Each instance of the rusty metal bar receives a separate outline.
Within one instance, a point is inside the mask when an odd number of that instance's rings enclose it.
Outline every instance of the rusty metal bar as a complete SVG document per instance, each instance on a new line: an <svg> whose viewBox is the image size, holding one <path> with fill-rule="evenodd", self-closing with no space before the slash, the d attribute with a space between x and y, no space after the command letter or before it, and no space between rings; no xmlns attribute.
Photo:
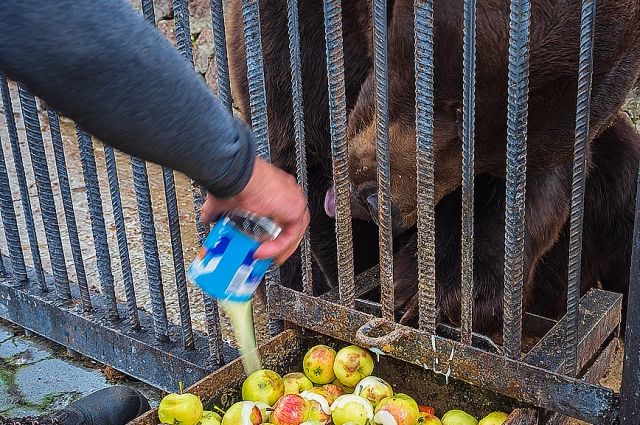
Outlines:
<svg viewBox="0 0 640 425"><path fill-rule="evenodd" d="M16 172L20 194L22 208L26 224L32 260L34 266L36 283L43 292L48 291L44 275L44 271L42 265L39 246L27 183L17 130L13 109L9 86L5 74L0 71L0 90L2 97L4 113L11 147L14 165Z"/></svg>
<svg viewBox="0 0 640 425"><path fill-rule="evenodd" d="M344 60L341 0L324 0L324 18L328 82L332 160L336 202L336 220L337 262L340 272L338 276L341 301L346 307L355 308L354 285L353 241L350 202L350 195L351 189L348 174L348 157L347 124L344 66Z"/></svg>
<svg viewBox="0 0 640 425"><path fill-rule="evenodd" d="M243 26L247 65L247 74L252 127L258 141L258 155L269 162L270 159L270 147L268 125L267 107L261 34L259 0L242 0ZM267 287L280 283L279 269L273 265L268 271L265 278ZM272 335L281 332L284 328L282 323L269 320L269 330Z"/></svg>
<svg viewBox="0 0 640 425"><path fill-rule="evenodd" d="M48 116L52 143L63 204L67 228L77 281L79 288L82 305L85 310L90 310L92 306L90 293L88 285L77 227L74 209L65 156L58 115L54 112L48 109Z"/></svg>
<svg viewBox="0 0 640 425"><path fill-rule="evenodd" d="M176 287L180 316L183 344L186 349L193 349L194 347L192 326L185 271L183 250L178 209L175 186L174 171L167 167L162 167L163 180L168 219L168 224L172 249L174 269L174 274L176 281ZM153 0L142 0L142 8L145 18L155 27L155 17L153 5Z"/></svg>
<svg viewBox="0 0 640 425"><path fill-rule="evenodd" d="M280 318L298 325L344 341L353 341L367 348L378 348L387 355L418 365L453 378L458 379L539 407L555 411L597 425L611 425L617 413L615 392L610 389L552 372L497 354L490 353L477 348L395 323L388 333L372 339L385 342L378 345L367 344L356 337L361 329L372 328L377 318L356 310L308 296L285 287L271 287L274 311Z"/></svg>
<svg viewBox="0 0 640 425"><path fill-rule="evenodd" d="M373 12L374 68L376 94L376 145L378 200L378 213L380 264L380 273L382 316L387 320L394 321L394 292L393 269L393 251L391 201L391 171L388 127L389 123L388 96L387 47L387 0L373 0L372 8Z"/></svg>
<svg viewBox="0 0 640 425"><path fill-rule="evenodd" d="M434 21L433 0L416 0L414 4L415 16L415 67L416 89L416 127L417 161L417 216L418 238L419 314L419 329L434 335L436 328L435 250L435 220L434 197L435 180L434 171Z"/></svg>
<svg viewBox="0 0 640 425"><path fill-rule="evenodd" d="M16 286L21 286L28 281L17 221L13 203L11 188L8 175L2 142L0 139L0 211L9 255L11 264L13 281Z"/></svg>
<svg viewBox="0 0 640 425"><path fill-rule="evenodd" d="M230 85L228 60L226 42L224 13L222 0L211 0L211 7L214 47L215 56L214 57L216 68L217 89L220 100L223 105L231 113L232 107L233 102Z"/></svg>
<svg viewBox="0 0 640 425"><path fill-rule="evenodd" d="M640 329L638 325L638 319L640 315L640 173L639 171L636 195L635 216L629 290L627 301L627 316L625 338L625 350L623 375L621 393L622 397L621 408L621 425L631 425L636 423L640 414Z"/></svg>
<svg viewBox="0 0 640 425"><path fill-rule="evenodd" d="M530 0L512 0L510 7L510 23L508 89L506 186L504 286L504 318L503 329L505 354L512 359L518 359L521 353L523 288L524 284L524 253L526 158L528 103L529 48L529 29L531 13Z"/></svg>
<svg viewBox="0 0 640 425"><path fill-rule="evenodd" d="M179 51L186 60L193 66L193 60L190 29L188 0L174 0L172 3L174 16L177 46ZM222 352L222 337L219 319L218 305L205 294L202 292L204 300L205 314L209 339L210 360L215 364L219 364L223 361ZM200 246L206 237L209 231L209 226L200 221L200 217L201 209L206 197L206 191L198 184L192 180L192 190L194 198L194 207L196 222L196 228ZM189 334L185 332L187 323L190 328L190 317L188 322L184 312L188 310L181 310L181 321L183 324L183 338L185 345L189 344ZM179 289L183 292L181 304L187 302L186 294L186 287ZM163 171L164 177L168 176L168 171ZM174 258L174 267L176 263L175 255Z"/></svg>
<svg viewBox="0 0 640 425"><path fill-rule="evenodd" d="M140 325L131 267L122 204L114 149L108 145L104 145L105 164L106 166L109 184L112 208L116 230L122 276L124 289L127 302L127 313L130 324L133 329L139 329Z"/></svg>
<svg viewBox="0 0 640 425"><path fill-rule="evenodd" d="M301 62L300 51L300 38L298 16L298 0L288 0L288 24L292 87L293 107L293 115L294 133L296 148L296 159L297 179L306 196L308 194L307 175L307 166L305 137ZM307 228L301 243L301 263L303 288L304 294L313 295L313 282L310 237L309 228Z"/></svg>
<svg viewBox="0 0 640 425"><path fill-rule="evenodd" d="M53 271L56 294L61 302L68 302L71 298L71 293L57 215L44 145L36 104L35 98L22 84L18 84L19 97L26 131L28 145L38 196L40 209L45 231L51 266Z"/></svg>
<svg viewBox="0 0 640 425"><path fill-rule="evenodd" d="M111 320L115 320L119 318L115 296L114 281L111 265L111 259L108 244L101 197L96 164L94 153L94 146L91 137L85 133L77 126L76 130L80 153L80 158L83 170L83 176L85 185L93 236L102 293L107 298L107 315Z"/></svg>
<svg viewBox="0 0 640 425"><path fill-rule="evenodd" d="M474 218L474 149L475 115L476 47L476 0L464 0L463 67L463 118L462 129L463 133L462 152L462 193L461 276L462 290L461 313L461 335L463 343L470 344L471 340L473 316L473 292L474 276L473 272Z"/></svg>
<svg viewBox="0 0 640 425"><path fill-rule="evenodd" d="M570 376L575 376L576 372L578 317L580 288L584 202L589 135L589 122L593 68L593 43L595 27L596 5L595 0L582 0L579 65L574 152L571 200L568 278L567 310L566 351L567 361L565 365L565 373Z"/></svg>

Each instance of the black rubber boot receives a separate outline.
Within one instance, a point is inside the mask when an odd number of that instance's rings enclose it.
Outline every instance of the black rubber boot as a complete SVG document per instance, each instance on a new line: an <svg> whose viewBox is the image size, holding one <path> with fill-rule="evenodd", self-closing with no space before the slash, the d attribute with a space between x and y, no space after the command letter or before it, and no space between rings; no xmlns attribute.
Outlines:
<svg viewBox="0 0 640 425"><path fill-rule="evenodd" d="M115 386L102 389L72 403L66 407L50 415L52 422L62 425L124 425L146 412L150 409L148 401L139 391L123 386Z"/></svg>

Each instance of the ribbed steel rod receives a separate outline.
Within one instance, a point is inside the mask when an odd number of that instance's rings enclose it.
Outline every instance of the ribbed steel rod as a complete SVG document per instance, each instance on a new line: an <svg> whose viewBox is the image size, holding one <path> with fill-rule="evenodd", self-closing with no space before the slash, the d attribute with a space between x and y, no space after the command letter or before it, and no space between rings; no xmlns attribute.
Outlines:
<svg viewBox="0 0 640 425"><path fill-rule="evenodd" d="M101 197L94 151L94 146L91 137L78 127L76 127L76 131L80 150L80 158L83 170L83 174L86 190L88 205L97 260L97 266L99 274L102 294L107 298L107 314L110 319L115 320L119 318L115 293L114 281L111 264L111 259L108 244Z"/></svg>
<svg viewBox="0 0 640 425"><path fill-rule="evenodd" d="M464 0L463 65L463 132L462 155L462 239L461 271L462 291L461 320L461 341L466 344L471 344L473 313L473 295L474 277L473 268L474 246L474 149L475 123L476 40L476 0Z"/></svg>
<svg viewBox="0 0 640 425"><path fill-rule="evenodd" d="M27 183L17 130L9 87L5 74L0 71L0 91L2 96L3 106L12 153L14 165L18 182L22 208L25 220L36 281L39 288L44 292L48 290L45 279L40 253L39 246Z"/></svg>
<svg viewBox="0 0 640 425"><path fill-rule="evenodd" d="M2 141L0 139L0 211L9 255L12 267L12 276L15 286L21 286L28 281L22 248L13 201L10 183L9 180Z"/></svg>
<svg viewBox="0 0 640 425"><path fill-rule="evenodd" d="M348 161L347 125L342 22L342 9L340 0L324 0L324 18L326 49L330 121L331 146L333 165L333 173L336 201L336 226L337 254L339 290L341 302L348 307L355 309L354 282L353 243L350 197L351 188L348 173Z"/></svg>
<svg viewBox="0 0 640 425"><path fill-rule="evenodd" d="M584 199L589 136L589 123L591 96L593 68L593 44L595 24L596 6L595 0L582 0L579 65L576 117L571 203L569 248L567 311L567 324L565 346L566 354L565 373L570 376L575 376L577 372L578 320L580 292Z"/></svg>
<svg viewBox="0 0 640 425"><path fill-rule="evenodd" d="M212 23L216 70L217 88L218 94L221 102L226 109L231 112L233 103L230 85L228 59L227 52L225 26L224 13L222 0L211 0Z"/></svg>
<svg viewBox="0 0 640 425"><path fill-rule="evenodd" d="M64 149L58 115L54 112L48 109L48 116L53 149L57 172L61 193L67 228L74 266L82 304L83 308L87 311L92 308L91 298L86 275L76 220L71 190L66 162Z"/></svg>
<svg viewBox="0 0 640 425"><path fill-rule="evenodd" d="M503 329L505 353L510 358L519 359L521 351L523 295L524 277L524 250L526 157L528 100L529 26L531 10L530 0L512 0L510 18L509 67L507 129L506 200L505 225L504 301L504 324Z"/></svg>
<svg viewBox="0 0 640 425"><path fill-rule="evenodd" d="M193 66L193 59L191 43L188 0L173 0L173 9L175 25L177 45L178 49L185 59ZM219 364L222 360L222 337L218 307L217 303L203 293L209 343L210 355L212 362ZM205 190L198 184L192 181L192 188L194 199L194 207L196 218L196 227L199 243L201 245L209 230L209 226L203 224L200 220L200 212L206 196ZM187 337L183 342L187 343ZM224 31L224 27L220 30ZM180 320L184 320L183 316Z"/></svg>
<svg viewBox="0 0 640 425"><path fill-rule="evenodd" d="M436 323L435 256L435 221L434 198L435 181L434 172L434 87L434 19L433 0L416 0L414 4L415 16L415 67L416 89L417 195L418 256L419 296L419 329L435 335Z"/></svg>
<svg viewBox="0 0 640 425"><path fill-rule="evenodd" d="M37 111L35 98L22 84L18 84L19 97L24 120L31 163L35 179L40 207L54 279L57 298L61 301L65 302L71 299L71 293L57 215L53 193L41 129Z"/></svg>
<svg viewBox="0 0 640 425"><path fill-rule="evenodd" d="M391 171L388 126L389 126L387 56L387 0L373 0L373 8L374 71L376 92L376 144L378 200L378 223L379 227L380 273L382 313L383 318L394 321L394 292L393 269L393 245L391 205Z"/></svg>
<svg viewBox="0 0 640 425"><path fill-rule="evenodd" d="M298 0L288 0L288 25L292 88L294 133L296 149L296 158L297 180L306 195L308 193L307 174L307 166L305 136L302 79L302 72L300 46L300 38L298 8ZM309 228L305 232L301 245L301 262L303 289L304 293L308 295L313 295L313 283L310 239Z"/></svg>
<svg viewBox="0 0 640 425"><path fill-rule="evenodd" d="M185 349L190 350L194 348L193 332L190 307L185 272L183 246L182 241L175 185L174 171L167 167L162 167L163 180L167 210L169 231L170 235L178 301L180 316L183 345ZM155 17L153 5L153 0L143 0L142 5L143 13L146 19L155 27Z"/></svg>
<svg viewBox="0 0 640 425"><path fill-rule="evenodd" d="M132 328L137 330L140 326L136 297L135 293L125 225L116 163L115 152L113 148L108 145L104 145L105 162L109 184L112 208L114 215L122 276L127 306L127 317Z"/></svg>

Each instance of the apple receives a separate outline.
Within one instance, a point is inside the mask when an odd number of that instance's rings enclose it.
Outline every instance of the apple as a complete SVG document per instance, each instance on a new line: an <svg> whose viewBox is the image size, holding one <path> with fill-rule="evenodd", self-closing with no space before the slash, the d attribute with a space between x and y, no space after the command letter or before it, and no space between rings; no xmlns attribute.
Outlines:
<svg viewBox="0 0 640 425"><path fill-rule="evenodd" d="M199 425L221 425L222 420L220 416L215 412L211 411L203 411L201 421L200 419Z"/></svg>
<svg viewBox="0 0 640 425"><path fill-rule="evenodd" d="M305 355L303 361L303 370L305 374L313 383L321 385L331 383L336 377L333 370L334 361L336 356L336 353L334 349L325 345L318 345L311 348Z"/></svg>
<svg viewBox="0 0 640 425"><path fill-rule="evenodd" d="M364 378L368 376L373 372L374 366L373 358L369 352L357 346L347 346L342 349L336 354L333 366L333 371L335 375L343 385L350 387L354 387Z"/></svg>
<svg viewBox="0 0 640 425"><path fill-rule="evenodd" d="M376 406L379 401L385 398L393 396L393 389L387 382L380 378L373 376L368 376L361 380L356 386L353 393L367 399L375 406Z"/></svg>
<svg viewBox="0 0 640 425"><path fill-rule="evenodd" d="M354 387L348 387L344 385L337 379L337 378L333 380L331 384L335 385L339 387L343 390L344 394L352 394L354 391Z"/></svg>
<svg viewBox="0 0 640 425"><path fill-rule="evenodd" d="M298 394L308 389L313 387L313 384L305 374L298 372L293 372L295 373L290 373L283 376L284 394Z"/></svg>
<svg viewBox="0 0 640 425"><path fill-rule="evenodd" d="M418 423L419 415L418 406L414 399L403 393L399 393L394 396L385 398L378 403L375 410L375 414L372 422L377 425L414 425Z"/></svg>
<svg viewBox="0 0 640 425"><path fill-rule="evenodd" d="M509 415L504 412L492 412L479 421L477 425L502 425L507 419Z"/></svg>
<svg viewBox="0 0 640 425"><path fill-rule="evenodd" d="M262 402L272 407L284 393L284 387L282 379L276 372L267 369L263 369L252 373L242 384L242 397L244 401Z"/></svg>
<svg viewBox="0 0 640 425"><path fill-rule="evenodd" d="M374 412L373 407L367 399L353 394L339 396L331 406L331 417L334 425L344 425L352 423L359 425L368 425L374 416Z"/></svg>
<svg viewBox="0 0 640 425"><path fill-rule="evenodd" d="M274 425L299 425L308 420L309 418L309 408L306 400L301 396L297 394L288 394L281 397L274 406L270 418L271 423Z"/></svg>
<svg viewBox="0 0 640 425"><path fill-rule="evenodd" d="M326 387L315 387L303 392L300 394L307 402L309 409L309 420L313 420L325 424L329 422L331 418L331 411L330 407L332 402L337 398L325 388Z"/></svg>
<svg viewBox="0 0 640 425"><path fill-rule="evenodd" d="M331 403L332 402L338 397L344 394L344 390L340 387L336 385L332 384L327 384L321 387L332 397Z"/></svg>
<svg viewBox="0 0 640 425"><path fill-rule="evenodd" d="M263 423L267 423L269 421L271 412L272 410L270 406L265 403L261 402L255 402L256 406L260 409L262 417Z"/></svg>
<svg viewBox="0 0 640 425"><path fill-rule="evenodd" d="M442 425L442 423L436 416L426 412L420 412L419 414L418 425Z"/></svg>
<svg viewBox="0 0 640 425"><path fill-rule="evenodd" d="M203 406L199 397L193 394L185 393L180 394L172 393L164 397L161 401L158 407L158 416L161 423L166 424L195 425L200 421L203 411Z"/></svg>
<svg viewBox="0 0 640 425"><path fill-rule="evenodd" d="M300 424L301 425L324 425L324 423L319 421L312 420L310 421L306 421Z"/></svg>
<svg viewBox="0 0 640 425"><path fill-rule="evenodd" d="M465 412L461 410L450 410L442 417L441 421L443 425L477 425L478 423L477 419Z"/></svg>
<svg viewBox="0 0 640 425"><path fill-rule="evenodd" d="M435 416L435 410L433 407L429 406L420 405L418 406L419 412L424 413L431 414L429 415Z"/></svg>
<svg viewBox="0 0 640 425"><path fill-rule="evenodd" d="M223 416L222 425L258 425L262 424L262 417L261 412L256 403L249 401L244 401L233 404Z"/></svg>

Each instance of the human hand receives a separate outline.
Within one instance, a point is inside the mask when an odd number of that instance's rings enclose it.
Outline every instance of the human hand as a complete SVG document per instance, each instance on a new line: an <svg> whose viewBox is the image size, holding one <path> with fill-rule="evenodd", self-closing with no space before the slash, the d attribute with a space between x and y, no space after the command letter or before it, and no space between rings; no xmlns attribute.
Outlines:
<svg viewBox="0 0 640 425"><path fill-rule="evenodd" d="M272 219L283 229L275 240L263 243L255 253L255 257L261 259L272 258L280 265L293 254L303 237L310 220L310 216L305 195L294 177L261 159L257 158L254 166L253 173L245 189L237 195L230 198L221 199L209 194L202 208L201 217L202 222L210 222L216 220L224 211L242 210Z"/></svg>

